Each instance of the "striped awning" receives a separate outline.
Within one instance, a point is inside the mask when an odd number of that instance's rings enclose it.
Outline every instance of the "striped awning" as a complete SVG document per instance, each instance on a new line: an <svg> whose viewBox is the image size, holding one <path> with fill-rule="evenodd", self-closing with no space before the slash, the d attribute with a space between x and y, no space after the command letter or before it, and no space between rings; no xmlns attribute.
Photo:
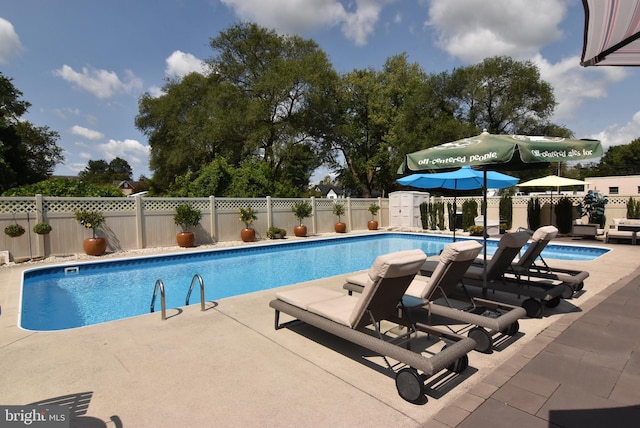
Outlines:
<svg viewBox="0 0 640 428"><path fill-rule="evenodd" d="M581 61L581 66L640 66L640 0L583 0L585 15L584 43Z"/></svg>

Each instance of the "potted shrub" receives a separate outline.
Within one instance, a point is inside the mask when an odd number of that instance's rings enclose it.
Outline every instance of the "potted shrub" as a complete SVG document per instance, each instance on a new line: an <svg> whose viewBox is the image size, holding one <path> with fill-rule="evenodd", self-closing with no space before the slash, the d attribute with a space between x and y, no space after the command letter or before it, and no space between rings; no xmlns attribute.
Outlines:
<svg viewBox="0 0 640 428"><path fill-rule="evenodd" d="M15 223L9 225L5 227L4 231L8 236L13 237L18 237L24 234L26 232L25 231L24 227L19 224Z"/></svg>
<svg viewBox="0 0 640 428"><path fill-rule="evenodd" d="M294 226L294 232L295 236L300 237L305 237L307 234L307 227L302 224L303 219L310 217L312 213L312 207L310 203L306 201L298 201L293 205L292 210L295 216L299 221L299 226Z"/></svg>
<svg viewBox="0 0 640 428"><path fill-rule="evenodd" d="M268 229L266 234L269 239L283 239L286 235L286 230L276 227L273 226Z"/></svg>
<svg viewBox="0 0 640 428"><path fill-rule="evenodd" d="M176 212L174 216L174 221L176 225L180 226L181 232L177 234L176 238L177 242L180 247L193 247L195 243L195 237L194 233L190 231L190 228L198 225L202 217L201 211L193 208L190 204L187 203L181 204L176 207Z"/></svg>
<svg viewBox="0 0 640 428"><path fill-rule="evenodd" d="M589 223L598 225L602 228L606 222L605 211L605 206L608 202L608 198L597 191L589 190L578 207L578 209L582 217L587 216L589 220Z"/></svg>
<svg viewBox="0 0 640 428"><path fill-rule="evenodd" d="M368 207L368 211L372 214L372 220L368 221L367 225L369 230L377 230L378 228L378 221L375 220L375 216L376 216L380 208L380 206L375 203L373 203Z"/></svg>
<svg viewBox="0 0 640 428"><path fill-rule="evenodd" d="M256 212L250 207L245 208L240 208L239 211L240 215L239 220L244 223L245 227L241 231L241 238L243 242L253 242L255 239L255 230L249 226L254 222L257 218Z"/></svg>
<svg viewBox="0 0 640 428"><path fill-rule="evenodd" d="M47 223L37 223L32 229L34 233L41 235L45 235L50 233L52 229L52 227Z"/></svg>
<svg viewBox="0 0 640 428"><path fill-rule="evenodd" d="M96 237L96 230L105 220L104 216L99 212L95 211L81 210L75 211L75 217L78 222L87 229L91 229L93 237L84 239L83 243L83 247L86 254L97 256L104 254L107 245L105 237Z"/></svg>
<svg viewBox="0 0 640 428"><path fill-rule="evenodd" d="M346 231L346 224L342 222L341 223L341 218L345 213L345 209L343 204L335 203L333 209L333 214L337 216L338 217L338 221L334 226L335 232L340 233L345 233Z"/></svg>
<svg viewBox="0 0 640 428"><path fill-rule="evenodd" d="M472 236L481 236L483 235L484 227L479 225L472 225L467 229L471 237Z"/></svg>

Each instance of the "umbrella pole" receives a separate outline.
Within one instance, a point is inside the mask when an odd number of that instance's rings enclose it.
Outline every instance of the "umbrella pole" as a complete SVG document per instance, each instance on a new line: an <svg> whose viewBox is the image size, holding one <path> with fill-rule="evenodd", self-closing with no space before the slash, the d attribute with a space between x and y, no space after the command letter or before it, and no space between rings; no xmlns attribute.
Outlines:
<svg viewBox="0 0 640 428"><path fill-rule="evenodd" d="M483 171L483 199L484 203L483 214L483 265L483 273L482 277L483 281L483 297L486 297L487 293L487 236L488 238L487 229L487 172L485 168Z"/></svg>

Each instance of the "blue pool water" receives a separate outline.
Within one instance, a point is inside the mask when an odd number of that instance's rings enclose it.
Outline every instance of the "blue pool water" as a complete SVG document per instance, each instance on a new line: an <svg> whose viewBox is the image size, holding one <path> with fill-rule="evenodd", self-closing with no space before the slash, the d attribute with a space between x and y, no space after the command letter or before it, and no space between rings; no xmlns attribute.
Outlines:
<svg viewBox="0 0 640 428"><path fill-rule="evenodd" d="M186 295L194 275L201 274L205 285L205 299L209 301L350 272L367 269L378 255L396 251L419 248L429 255L436 255L452 240L449 236L396 233L293 242L284 244L231 248L175 255L146 257L104 262L68 264L25 271L23 281L20 326L29 330L59 330L95 324L149 313L152 294L157 279L161 279L165 285L167 308L184 307ZM609 249L556 244L545 247L542 257L569 260L591 260L605 253ZM199 286L195 286L190 303L199 304ZM487 254L494 254L497 240L489 240ZM159 312L160 302L158 297L155 307Z"/></svg>

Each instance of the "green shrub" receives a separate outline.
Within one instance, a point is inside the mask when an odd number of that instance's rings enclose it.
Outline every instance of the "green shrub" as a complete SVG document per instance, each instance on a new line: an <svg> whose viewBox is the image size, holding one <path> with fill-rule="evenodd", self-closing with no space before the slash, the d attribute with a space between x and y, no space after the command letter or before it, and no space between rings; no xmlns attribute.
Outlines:
<svg viewBox="0 0 640 428"><path fill-rule="evenodd" d="M419 205L421 216L421 222L422 228L426 230L427 229L429 228L429 206L428 202L423 202Z"/></svg>
<svg viewBox="0 0 640 428"><path fill-rule="evenodd" d="M176 212L174 216L174 220L175 224L180 226L183 232L187 232L190 227L194 227L198 225L202 217L201 211L196 209L192 208L190 204L184 203L186 204L181 204L176 207Z"/></svg>
<svg viewBox="0 0 640 428"><path fill-rule="evenodd" d="M563 197L559 199L554 208L555 213L558 232L562 234L566 234L571 232L573 219L573 204L568 197Z"/></svg>
<svg viewBox="0 0 640 428"><path fill-rule="evenodd" d="M26 232L25 231L24 227L16 223L9 225L5 227L4 231L8 236L13 237L18 237L24 234Z"/></svg>
<svg viewBox="0 0 640 428"><path fill-rule="evenodd" d="M34 233L39 234L47 234L51 232L52 228L48 223L37 223L32 229Z"/></svg>
<svg viewBox="0 0 640 428"><path fill-rule="evenodd" d="M286 230L277 227L271 226L268 230L266 234L269 239L281 239L285 237L286 235Z"/></svg>
<svg viewBox="0 0 640 428"><path fill-rule="evenodd" d="M312 213L312 207L310 203L306 201L296 201L292 207L292 211L296 217L299 221L300 226L302 226L302 222L304 218L310 217Z"/></svg>
<svg viewBox="0 0 640 428"><path fill-rule="evenodd" d="M534 230L538 229L541 225L541 207L538 198L532 198L528 200L527 211L527 217L528 225L529 229Z"/></svg>
<svg viewBox="0 0 640 428"><path fill-rule="evenodd" d="M608 202L607 197L602 195L600 192L589 190L579 205L579 210L582 216L587 216L589 220L589 223L597 224L604 228L605 218L605 206Z"/></svg>
<svg viewBox="0 0 640 428"><path fill-rule="evenodd" d="M499 203L499 212L500 220L505 223L504 229L511 229L512 225L513 211L513 206L512 197L507 194L501 196Z"/></svg>
<svg viewBox="0 0 640 428"><path fill-rule="evenodd" d="M475 219L478 215L478 203L474 200L465 200L462 205L462 226L464 230L468 230L471 226L475 225Z"/></svg>

